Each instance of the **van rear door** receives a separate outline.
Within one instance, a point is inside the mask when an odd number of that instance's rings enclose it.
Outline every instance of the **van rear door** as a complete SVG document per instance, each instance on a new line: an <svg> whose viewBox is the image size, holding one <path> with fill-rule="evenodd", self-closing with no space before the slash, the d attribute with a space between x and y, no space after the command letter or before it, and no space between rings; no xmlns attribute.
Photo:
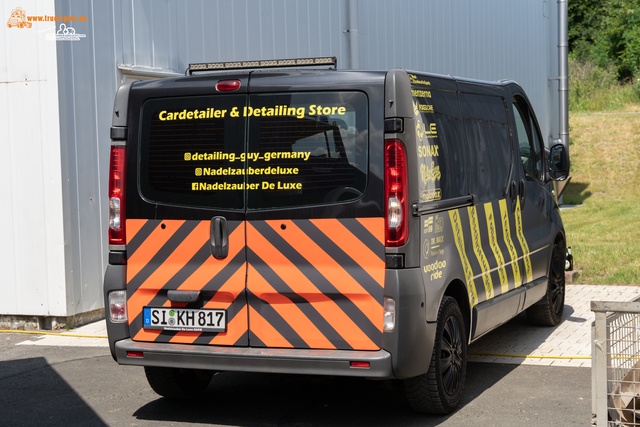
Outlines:
<svg viewBox="0 0 640 427"><path fill-rule="evenodd" d="M365 93L350 91L346 92L251 94L248 107L252 114L249 120L247 223L247 292L249 305L250 345L258 347L377 350L381 347L382 338L384 271L384 223L381 215L373 208L367 213L349 206L363 199L368 179L368 103Z"/></svg>
<svg viewBox="0 0 640 427"><path fill-rule="evenodd" d="M381 157L369 153L369 101L365 92L352 90L329 92L248 93L148 98L142 105L140 134L133 137L140 142L129 151L138 182L127 184L127 203L133 206L127 219L127 255L128 310L132 339L139 341L289 348L377 350L382 346L384 271L384 225L382 200ZM241 85L249 88L249 79ZM372 163L377 174L370 173Z"/></svg>
<svg viewBox="0 0 640 427"><path fill-rule="evenodd" d="M128 316L133 340L141 341L248 346L248 321L245 282L246 278L244 164L246 132L243 118L235 114L246 106L246 94L199 96L147 99L142 106L139 144L130 144L129 153L132 159L128 169L140 172L127 177L138 177L138 182L129 182L127 193L127 270Z"/></svg>

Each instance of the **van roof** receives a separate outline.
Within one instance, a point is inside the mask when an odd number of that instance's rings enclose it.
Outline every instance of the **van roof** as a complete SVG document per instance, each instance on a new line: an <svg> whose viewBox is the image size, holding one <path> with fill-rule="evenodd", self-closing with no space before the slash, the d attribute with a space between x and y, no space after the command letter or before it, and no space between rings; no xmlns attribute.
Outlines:
<svg viewBox="0 0 640 427"><path fill-rule="evenodd" d="M358 84L384 83L384 78L389 71L379 70L370 70L318 69L314 68L298 69L272 69L263 69L202 72L194 75L167 78L148 81L139 81L134 84L134 89L166 89L207 87L211 86L212 81L227 79L250 80L251 92L282 91L308 90L314 86L330 84L333 90L343 90L350 89L349 85ZM401 69L395 69L403 71L410 75L423 76L433 80L438 80L446 87L438 87L434 85L434 89L457 90L464 92L479 93L490 95L497 95L502 94L505 88L512 85L519 86L516 81L510 80L490 81L426 72ZM239 92L246 92L246 88Z"/></svg>

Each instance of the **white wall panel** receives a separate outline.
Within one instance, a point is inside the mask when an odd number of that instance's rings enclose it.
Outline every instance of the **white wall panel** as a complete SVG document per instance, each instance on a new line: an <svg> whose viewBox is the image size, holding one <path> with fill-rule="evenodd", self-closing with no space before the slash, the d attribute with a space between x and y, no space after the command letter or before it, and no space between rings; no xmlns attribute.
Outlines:
<svg viewBox="0 0 640 427"><path fill-rule="evenodd" d="M7 28L6 23L13 9L20 6L30 15L54 15L54 1L1 1L0 19L3 29L0 34L0 127L2 134L0 141L0 179L3 183L4 202L0 214L0 270L2 274L0 281L0 314L63 315L65 311L64 241L62 231L61 171L58 114L58 96L55 41L46 40L45 31L54 25L48 22L33 23L31 28Z"/></svg>

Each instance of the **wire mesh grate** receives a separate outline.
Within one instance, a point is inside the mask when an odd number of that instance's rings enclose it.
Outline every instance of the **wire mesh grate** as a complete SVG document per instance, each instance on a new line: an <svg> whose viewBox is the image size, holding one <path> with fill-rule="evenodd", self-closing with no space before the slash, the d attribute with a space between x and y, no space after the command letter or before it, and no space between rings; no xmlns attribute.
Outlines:
<svg viewBox="0 0 640 427"><path fill-rule="evenodd" d="M594 390L593 396L596 400L596 419L598 427L609 426L619 426L640 427L640 303L636 302L616 303L598 303L594 302L591 309L597 313L595 325L596 331L592 353L595 360L591 368L600 372L594 372L594 388L601 388Z"/></svg>

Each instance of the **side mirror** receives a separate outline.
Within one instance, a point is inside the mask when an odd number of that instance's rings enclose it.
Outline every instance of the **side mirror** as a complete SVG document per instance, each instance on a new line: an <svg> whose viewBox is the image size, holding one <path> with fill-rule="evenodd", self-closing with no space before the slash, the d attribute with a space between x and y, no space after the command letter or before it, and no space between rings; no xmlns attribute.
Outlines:
<svg viewBox="0 0 640 427"><path fill-rule="evenodd" d="M565 147L561 144L556 144L550 149L549 156L549 171L551 179L557 181L562 181L566 179L569 173L569 159L566 152Z"/></svg>

